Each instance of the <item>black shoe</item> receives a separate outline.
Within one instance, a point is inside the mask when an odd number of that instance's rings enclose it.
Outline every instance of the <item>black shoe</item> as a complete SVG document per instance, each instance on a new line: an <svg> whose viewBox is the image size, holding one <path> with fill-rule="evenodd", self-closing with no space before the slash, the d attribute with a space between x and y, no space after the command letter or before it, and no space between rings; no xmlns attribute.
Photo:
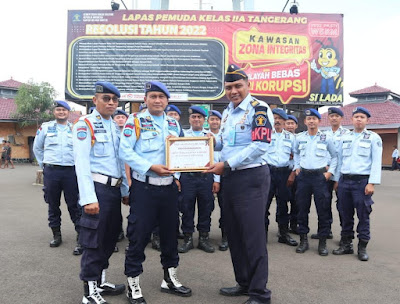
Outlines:
<svg viewBox="0 0 400 304"><path fill-rule="evenodd" d="M179 230L177 237L179 239L184 239L184 234L180 231Z"/></svg>
<svg viewBox="0 0 400 304"><path fill-rule="evenodd" d="M80 244L79 241L76 245L76 246L73 251L73 255L77 256L82 254L83 252L83 248Z"/></svg>
<svg viewBox="0 0 400 304"><path fill-rule="evenodd" d="M238 285L234 286L236 287L229 287L221 288L219 292L220 292L221 295L228 296L237 296L248 295L248 289L249 288Z"/></svg>
<svg viewBox="0 0 400 304"><path fill-rule="evenodd" d="M119 249L117 245L116 245L114 249L114 252L119 252Z"/></svg>
<svg viewBox="0 0 400 304"><path fill-rule="evenodd" d="M300 237L300 243L296 249L296 253L303 253L309 249L308 238L307 239L307 234L301 234Z"/></svg>
<svg viewBox="0 0 400 304"><path fill-rule="evenodd" d="M320 256L327 256L328 254L328 252L326 242L326 237L320 237L319 239L318 252Z"/></svg>
<svg viewBox="0 0 400 304"><path fill-rule="evenodd" d="M285 225L279 225L279 235L278 242L286 244L290 246L297 246L298 244L296 240L292 239L290 235L288 233L288 227Z"/></svg>
<svg viewBox="0 0 400 304"><path fill-rule="evenodd" d="M260 302L256 300L252 299L250 299L246 300L243 304L269 304L271 303L271 299L269 299L265 302L264 300L264 302Z"/></svg>
<svg viewBox="0 0 400 304"><path fill-rule="evenodd" d="M152 248L156 250L161 251L160 242L160 238L158 234L153 233L152 238Z"/></svg>
<svg viewBox="0 0 400 304"><path fill-rule="evenodd" d="M224 251L228 250L229 247L227 237L225 234L226 233L222 233L221 243L219 245L219 249L220 251Z"/></svg>
<svg viewBox="0 0 400 304"><path fill-rule="evenodd" d="M124 232L125 231L121 230L118 236L117 242L118 242L122 241L125 237Z"/></svg>
<svg viewBox="0 0 400 304"><path fill-rule="evenodd" d="M107 303L100 293L99 287L97 285L97 281L90 281L86 282L85 280L84 285L84 295L82 300L82 304L107 304Z"/></svg>
<svg viewBox="0 0 400 304"><path fill-rule="evenodd" d="M354 253L352 241L352 238L347 236L343 236L340 241L339 248L336 249L331 252L335 255L353 254Z"/></svg>
<svg viewBox="0 0 400 304"><path fill-rule="evenodd" d="M123 284L112 284L108 282L104 282L98 287L102 295L112 295L110 296L122 294L125 290L125 285Z"/></svg>
<svg viewBox="0 0 400 304"><path fill-rule="evenodd" d="M199 232L199 239L198 248L208 253L212 253L216 250L215 249L211 244L209 240L209 233L207 232Z"/></svg>
<svg viewBox="0 0 400 304"><path fill-rule="evenodd" d="M50 243L50 247L57 247L61 245L62 241L62 239L60 227L51 227L53 234L53 238Z"/></svg>
<svg viewBox="0 0 400 304"><path fill-rule="evenodd" d="M319 235L317 234L312 234L311 237L311 239L319 239ZM332 232L329 232L328 237L327 235L326 239L333 239L333 235Z"/></svg>
<svg viewBox="0 0 400 304"><path fill-rule="evenodd" d="M358 245L358 259L361 261L368 261L369 259L369 257L367 253L366 249L368 242L369 241L360 239Z"/></svg>
<svg viewBox="0 0 400 304"><path fill-rule="evenodd" d="M193 238L191 233L185 233L184 242L181 246L178 247L178 252L181 253L186 253L190 250L194 248L193 242Z"/></svg>
<svg viewBox="0 0 400 304"><path fill-rule="evenodd" d="M172 294L184 297L189 297L193 294L192 293L191 289L186 287L181 284L177 277L176 268L173 267L166 269L164 269L164 279L162 282L161 287L161 291L163 292Z"/></svg>
<svg viewBox="0 0 400 304"><path fill-rule="evenodd" d="M127 295L128 301L131 304L146 304L146 302L142 294L141 289L139 283L139 276L135 277L128 277L127 279L128 283L128 287L126 295Z"/></svg>

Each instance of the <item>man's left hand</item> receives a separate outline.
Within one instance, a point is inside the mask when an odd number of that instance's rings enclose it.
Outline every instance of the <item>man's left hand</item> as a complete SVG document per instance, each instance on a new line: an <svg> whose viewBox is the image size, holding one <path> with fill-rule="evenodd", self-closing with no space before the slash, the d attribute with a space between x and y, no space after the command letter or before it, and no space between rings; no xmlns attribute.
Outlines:
<svg viewBox="0 0 400 304"><path fill-rule="evenodd" d="M329 181L330 177L331 179L332 173L328 172L324 172L326 173L323 173L325 177L326 181Z"/></svg>
<svg viewBox="0 0 400 304"><path fill-rule="evenodd" d="M125 196L123 197L122 198L122 204L127 205L128 207L129 203L129 196Z"/></svg>
<svg viewBox="0 0 400 304"><path fill-rule="evenodd" d="M224 169L224 163L222 162L217 162L210 166L209 166L207 170L202 173L211 173L215 174L220 175L223 173Z"/></svg>
<svg viewBox="0 0 400 304"><path fill-rule="evenodd" d="M374 193L374 184L368 183L365 188L365 195L373 195Z"/></svg>
<svg viewBox="0 0 400 304"><path fill-rule="evenodd" d="M214 193L218 193L220 190L220 183L218 182L214 182L213 185L212 192Z"/></svg>

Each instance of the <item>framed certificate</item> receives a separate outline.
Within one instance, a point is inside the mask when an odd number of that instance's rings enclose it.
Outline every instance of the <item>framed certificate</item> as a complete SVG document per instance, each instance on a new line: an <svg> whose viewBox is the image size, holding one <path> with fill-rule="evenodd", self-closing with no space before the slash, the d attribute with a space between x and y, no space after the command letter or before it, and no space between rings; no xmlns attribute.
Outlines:
<svg viewBox="0 0 400 304"><path fill-rule="evenodd" d="M166 165L171 171L182 172L189 172L204 171L206 167L214 163L214 146L212 137L175 137L171 138L168 138L166 143Z"/></svg>

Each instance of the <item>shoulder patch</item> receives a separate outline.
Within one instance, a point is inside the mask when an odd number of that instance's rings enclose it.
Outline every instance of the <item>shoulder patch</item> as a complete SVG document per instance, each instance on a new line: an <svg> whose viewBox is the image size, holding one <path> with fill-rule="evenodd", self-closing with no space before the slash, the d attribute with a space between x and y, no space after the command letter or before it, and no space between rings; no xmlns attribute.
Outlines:
<svg viewBox="0 0 400 304"><path fill-rule="evenodd" d="M88 131L86 126L81 126L77 128L77 138L80 140L85 140L87 137L87 132L88 134L87 130Z"/></svg>

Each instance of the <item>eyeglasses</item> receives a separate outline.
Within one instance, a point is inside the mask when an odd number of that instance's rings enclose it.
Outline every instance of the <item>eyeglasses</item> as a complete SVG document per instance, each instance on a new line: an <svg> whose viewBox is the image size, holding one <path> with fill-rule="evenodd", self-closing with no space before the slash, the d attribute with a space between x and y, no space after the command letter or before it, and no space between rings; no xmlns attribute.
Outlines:
<svg viewBox="0 0 400 304"><path fill-rule="evenodd" d="M107 103L110 102L111 99L114 103L118 103L119 102L119 98L116 96L110 97L112 96L106 95L104 95L101 97L103 101Z"/></svg>

